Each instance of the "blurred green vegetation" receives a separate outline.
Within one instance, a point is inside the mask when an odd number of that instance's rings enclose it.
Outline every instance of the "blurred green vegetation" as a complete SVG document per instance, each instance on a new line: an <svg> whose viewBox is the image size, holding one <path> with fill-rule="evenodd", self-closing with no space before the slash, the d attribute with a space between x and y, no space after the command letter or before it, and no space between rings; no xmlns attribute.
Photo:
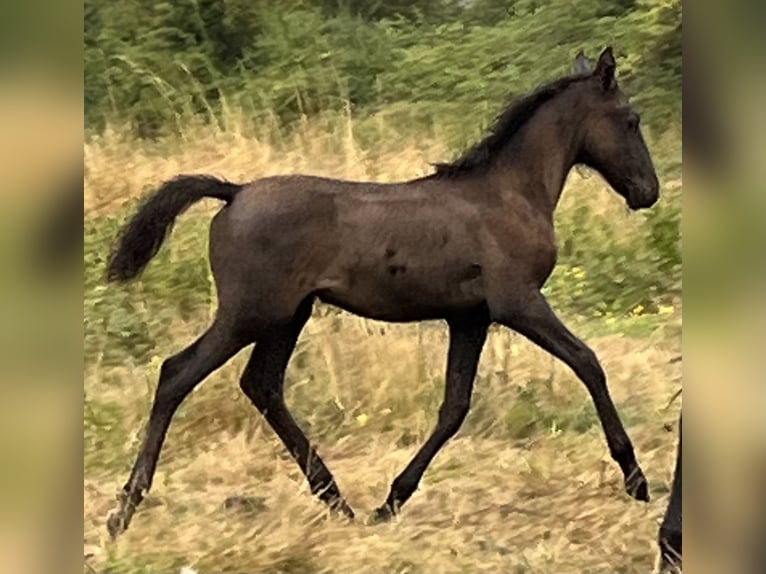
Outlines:
<svg viewBox="0 0 766 574"><path fill-rule="evenodd" d="M357 118L398 109L415 129L449 117L456 146L474 137L477 126L499 110L504 101L560 74L568 73L575 53L584 48L592 58L607 44L614 45L622 84L643 113L648 130L661 133L680 120L681 58L681 0L583 0L574 4L566 0L278 0L178 0L172 3L149 0L85 0L85 73L86 129L91 136L110 124L127 125L137 137L151 138L180 133L191 119L223 127L233 111L244 112L255 129L266 120L289 125L301 117L348 107Z"/></svg>

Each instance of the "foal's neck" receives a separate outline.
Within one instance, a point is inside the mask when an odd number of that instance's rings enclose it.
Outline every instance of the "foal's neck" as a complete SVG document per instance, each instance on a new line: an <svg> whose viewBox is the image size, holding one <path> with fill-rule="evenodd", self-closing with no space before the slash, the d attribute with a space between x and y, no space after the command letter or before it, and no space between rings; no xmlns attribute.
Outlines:
<svg viewBox="0 0 766 574"><path fill-rule="evenodd" d="M553 100L543 105L519 132L503 148L493 169L493 174L500 182L505 193L522 195L540 211L552 218L559 201L567 176L575 162L581 142L581 112L575 98L562 94Z"/></svg>

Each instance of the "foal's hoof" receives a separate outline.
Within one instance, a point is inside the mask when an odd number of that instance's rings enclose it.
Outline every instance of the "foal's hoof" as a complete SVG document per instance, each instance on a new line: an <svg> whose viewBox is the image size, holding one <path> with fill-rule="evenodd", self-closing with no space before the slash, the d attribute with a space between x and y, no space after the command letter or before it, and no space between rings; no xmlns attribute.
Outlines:
<svg viewBox="0 0 766 574"><path fill-rule="evenodd" d="M394 518L395 514L389 506L384 504L384 505L376 509L369 517L367 521L367 525L375 525L385 523L390 521Z"/></svg>
<svg viewBox="0 0 766 574"><path fill-rule="evenodd" d="M353 521L355 517L355 514L349 505L342 499L340 499L330 504L331 509L337 513L341 514L351 521Z"/></svg>
<svg viewBox="0 0 766 574"><path fill-rule="evenodd" d="M680 574L682 565L682 556L681 552L682 546L682 535L681 531L673 531L667 532L661 527L659 541L660 553L659 574Z"/></svg>
<svg viewBox="0 0 766 574"><path fill-rule="evenodd" d="M649 495L648 482L639 466L635 466L629 475L625 479L625 488L627 493L632 497L637 500L645 502L649 502L650 498Z"/></svg>
<svg viewBox="0 0 766 574"><path fill-rule="evenodd" d="M118 536L126 530L128 525L128 521L120 510L110 514L107 520L107 529L110 536L111 540L115 540Z"/></svg>

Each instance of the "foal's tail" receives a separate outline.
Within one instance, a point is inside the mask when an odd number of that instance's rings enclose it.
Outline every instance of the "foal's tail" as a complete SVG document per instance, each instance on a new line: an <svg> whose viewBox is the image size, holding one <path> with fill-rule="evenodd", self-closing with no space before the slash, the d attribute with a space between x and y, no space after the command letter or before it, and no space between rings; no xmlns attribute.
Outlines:
<svg viewBox="0 0 766 574"><path fill-rule="evenodd" d="M138 211L122 230L110 255L106 275L107 280L111 282L126 282L138 276L160 248L176 218L196 202L206 197L219 199L229 203L243 186L204 175L180 175L165 183L141 205Z"/></svg>

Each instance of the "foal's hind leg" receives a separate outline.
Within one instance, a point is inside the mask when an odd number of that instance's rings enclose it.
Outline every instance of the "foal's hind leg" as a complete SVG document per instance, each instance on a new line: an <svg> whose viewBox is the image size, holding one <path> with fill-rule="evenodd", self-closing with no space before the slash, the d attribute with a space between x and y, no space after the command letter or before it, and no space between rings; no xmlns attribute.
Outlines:
<svg viewBox="0 0 766 574"><path fill-rule="evenodd" d="M252 341L239 337L230 324L217 319L204 335L180 353L169 358L163 363L146 433L137 458L129 478L121 494L119 508L109 516L106 526L113 539L127 528L136 509L151 486L158 458L171 420L177 408L188 395L204 378L222 365L244 346Z"/></svg>
<svg viewBox="0 0 766 574"><path fill-rule="evenodd" d="M505 307L498 304L491 305L492 319L513 329L567 364L584 383L591 396L601 423L612 458L619 464L624 475L625 487L628 494L638 500L649 502L648 483L635 457L633 447L608 391L605 374L594 352L583 342L570 332L556 316L541 293L535 290L525 300Z"/></svg>
<svg viewBox="0 0 766 574"><path fill-rule="evenodd" d="M333 476L295 421L291 415L284 400L283 386L285 371L301 331L311 313L311 303L305 303L290 323L270 330L268 334L259 338L241 378L240 385L245 394L262 414L296 461L307 478L311 491L332 508L338 510L351 519L355 515L343 498Z"/></svg>
<svg viewBox="0 0 766 574"><path fill-rule="evenodd" d="M488 323L482 318L455 320L449 322L450 335L445 386L445 397L439 411L437 424L431 435L405 469L393 482L385 504L374 512L370 520L373 523L390 519L415 491L428 465L442 447L459 429L469 410L474 380L481 353L487 335Z"/></svg>

